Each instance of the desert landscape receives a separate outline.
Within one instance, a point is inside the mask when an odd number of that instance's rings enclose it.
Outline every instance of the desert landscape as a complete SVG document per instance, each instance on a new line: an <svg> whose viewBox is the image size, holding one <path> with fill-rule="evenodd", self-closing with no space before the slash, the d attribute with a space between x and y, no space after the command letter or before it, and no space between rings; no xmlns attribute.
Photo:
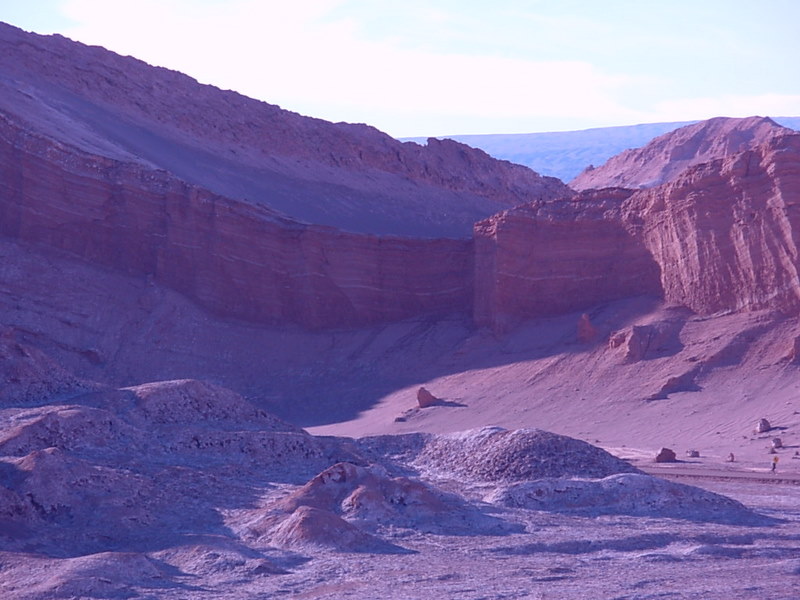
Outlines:
<svg viewBox="0 0 800 600"><path fill-rule="evenodd" d="M679 126L562 182L456 141L400 142L368 125L337 123L307 117L61 36L42 36L0 23L0 596L13 600L65 598L457 598L796 599L800 589L800 133L765 116L711 119Z"/></svg>

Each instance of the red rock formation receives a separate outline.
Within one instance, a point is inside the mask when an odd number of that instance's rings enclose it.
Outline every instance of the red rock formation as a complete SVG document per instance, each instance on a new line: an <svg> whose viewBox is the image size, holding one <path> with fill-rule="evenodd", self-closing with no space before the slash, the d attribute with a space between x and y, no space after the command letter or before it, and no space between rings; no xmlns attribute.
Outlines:
<svg viewBox="0 0 800 600"><path fill-rule="evenodd" d="M777 136L751 150L689 168L673 181L651 189L632 192L615 188L586 192L571 201L532 204L501 213L475 225L475 319L478 324L506 330L522 319L581 310L612 299L638 295L654 295L703 315L726 311L770 309L792 312L800 308L800 288L797 239L800 228L800 134Z"/></svg>
<svg viewBox="0 0 800 600"><path fill-rule="evenodd" d="M589 316L587 313L583 313L580 318L577 325L577 338L580 343L590 343L596 340L599 334L598 329L593 325Z"/></svg>
<svg viewBox="0 0 800 600"><path fill-rule="evenodd" d="M774 138L755 149L691 168L671 183L649 190L640 191L629 198L624 207L626 223L639 228L642 241L661 268L661 283L665 299L671 303L685 306L698 313L711 314L723 311L770 309L796 311L800 304L800 287L797 237L800 230L800 135L794 134Z"/></svg>
<svg viewBox="0 0 800 600"><path fill-rule="evenodd" d="M572 201L533 204L501 213L475 226L475 289L474 316L476 323L502 330L510 329L521 319L565 313L623 297L647 294L659 295L658 268L645 248L621 223L620 203L631 193L624 190L606 190L597 193L585 194Z"/></svg>
<svg viewBox="0 0 800 600"><path fill-rule="evenodd" d="M424 387L420 387L417 393L417 401L419 408L425 408L433 406L440 400L432 394Z"/></svg>
<svg viewBox="0 0 800 600"><path fill-rule="evenodd" d="M587 169L571 182L570 186L577 190L596 189L609 187L648 188L672 181L688 167L735 154L750 149L778 135L783 135L793 132L768 118L754 117L739 119L719 117L683 127L658 137L641 148L627 150L613 157L600 167Z"/></svg>
<svg viewBox="0 0 800 600"><path fill-rule="evenodd" d="M77 151L21 129L0 118L0 195L9 200L0 204L0 235L63 249L88 261L132 275L146 276L185 295L221 315L263 322L295 322L312 328L344 326L399 319L432 311L463 311L470 303L471 257L469 241L408 239L354 234L292 221L266 208L221 197L178 180L165 173Z"/></svg>

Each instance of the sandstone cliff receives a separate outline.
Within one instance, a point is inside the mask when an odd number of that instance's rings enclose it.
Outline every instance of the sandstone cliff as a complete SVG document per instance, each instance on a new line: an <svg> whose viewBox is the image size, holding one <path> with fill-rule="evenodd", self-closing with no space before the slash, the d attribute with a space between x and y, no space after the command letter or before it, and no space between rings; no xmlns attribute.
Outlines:
<svg viewBox="0 0 800 600"><path fill-rule="evenodd" d="M800 307L800 288L797 238L800 227L800 134L773 137L756 148L687 169L672 182L646 190L605 189L585 192L568 201L533 204L506 211L475 225L476 276L474 313L476 322L504 331L523 319L584 309L613 299L638 295L651 295L702 314L730 311L767 309L794 312Z"/></svg>
<svg viewBox="0 0 800 600"><path fill-rule="evenodd" d="M754 147L775 136L791 133L790 129L780 126L769 118L755 117L736 119L719 117L686 126L658 137L641 148L627 150L613 157L600 167L587 169L570 182L570 186L577 190L611 187L642 188L654 187L673 180L688 167L735 154Z"/></svg>
<svg viewBox="0 0 800 600"><path fill-rule="evenodd" d="M641 227L640 239L661 268L661 282L664 298L671 303L685 306L701 314L711 314L721 311L768 309L796 312L800 305L798 242L800 235L800 134L791 134L774 138L754 149L691 168L671 183L632 195L624 205L625 219L629 230L634 222Z"/></svg>
<svg viewBox="0 0 800 600"><path fill-rule="evenodd" d="M470 305L472 261L470 240L426 240L347 233L332 228L298 223L267 208L225 198L179 180L164 172L81 152L20 128L4 118L0 121L0 234L18 240L46 245L70 252L92 264L144 277L180 292L219 315L267 323L290 322L314 328L348 326L400 319L423 313L463 311Z"/></svg>
<svg viewBox="0 0 800 600"><path fill-rule="evenodd" d="M475 262L476 268L474 318L477 324L505 331L523 319L564 313L582 309L615 299L639 295L658 295L660 291L658 266L639 238L623 226L620 207L632 192L620 189L585 193L569 201L533 204L503 212L477 224L475 228Z"/></svg>

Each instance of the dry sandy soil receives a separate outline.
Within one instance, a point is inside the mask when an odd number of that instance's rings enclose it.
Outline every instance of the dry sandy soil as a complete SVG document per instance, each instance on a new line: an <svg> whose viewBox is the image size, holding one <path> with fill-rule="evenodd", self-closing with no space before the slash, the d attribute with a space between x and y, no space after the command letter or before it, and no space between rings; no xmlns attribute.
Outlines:
<svg viewBox="0 0 800 600"><path fill-rule="evenodd" d="M462 316L421 319L367 330L318 333L260 328L213 318L177 295L141 281L95 270L52 253L1 245L0 306L7 327L0 424L0 596L16 600L63 598L473 598L797 598L800 587L800 490L798 368L789 357L798 322L772 312L700 318L645 298L598 307L589 316L599 335L588 343L577 340L577 315L533 321L504 336L471 328ZM547 445L477 447L475 429L488 426L552 431L581 441L556 440ZM607 342L614 332L647 323L666 323L674 333L633 361ZM328 493L322 471L341 461L378 470L347 475L352 486ZM681 462L657 466L652 459L662 445L675 449ZM420 385L441 399L434 407L414 408ZM660 478L619 480L611 474L637 467ZM782 437L777 473L769 473L772 438ZM429 432L433 450L419 452L421 442L409 432ZM214 383L144 384L190 377ZM775 428L760 435L752 430L762 416ZM442 443L440 435L467 430L474 433ZM307 428L312 437L268 413ZM704 495L706 489L741 503ZM525 470L546 462L548 471ZM492 428L490 439L506 439ZM662 487L673 482L697 487Z"/></svg>

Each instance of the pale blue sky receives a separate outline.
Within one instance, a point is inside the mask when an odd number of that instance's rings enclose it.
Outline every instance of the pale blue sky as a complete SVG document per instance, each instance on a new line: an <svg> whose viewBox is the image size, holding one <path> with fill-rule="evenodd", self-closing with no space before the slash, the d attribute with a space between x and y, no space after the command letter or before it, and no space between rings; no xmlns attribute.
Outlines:
<svg viewBox="0 0 800 600"><path fill-rule="evenodd" d="M335 121L366 122L396 136L537 132L663 121L682 121L721 116L800 116L800 3L796 0L505 0L295 0L137 0L0 0L0 20L40 33L56 33L188 73L203 82L238 91L300 113Z"/></svg>

